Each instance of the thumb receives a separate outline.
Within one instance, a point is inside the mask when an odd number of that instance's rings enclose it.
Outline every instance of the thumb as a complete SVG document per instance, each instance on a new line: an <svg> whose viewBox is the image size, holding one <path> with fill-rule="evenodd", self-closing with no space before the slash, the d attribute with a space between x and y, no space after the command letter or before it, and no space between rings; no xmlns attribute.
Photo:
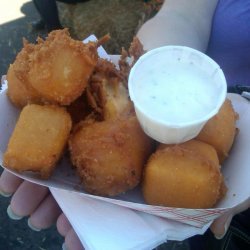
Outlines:
<svg viewBox="0 0 250 250"><path fill-rule="evenodd" d="M210 228L214 235L217 239L222 239L225 235L230 225L232 219L234 215L246 210L250 207L250 197L247 199L242 203L238 205L232 209L228 210L225 214L215 220L212 224Z"/></svg>
<svg viewBox="0 0 250 250"><path fill-rule="evenodd" d="M233 216L232 211L226 213L214 221L210 227L210 229L213 233L216 239L222 239L225 235L229 227Z"/></svg>

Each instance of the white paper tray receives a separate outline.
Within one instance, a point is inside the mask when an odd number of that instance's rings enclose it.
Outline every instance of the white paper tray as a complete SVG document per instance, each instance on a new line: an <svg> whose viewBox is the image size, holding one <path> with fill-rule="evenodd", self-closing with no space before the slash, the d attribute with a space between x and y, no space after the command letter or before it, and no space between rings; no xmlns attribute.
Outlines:
<svg viewBox="0 0 250 250"><path fill-rule="evenodd" d="M250 121L250 102L239 95L235 94L228 94L228 98L232 101L234 107L240 118L237 124L239 131L229 157L222 166L222 170L228 190L226 196L219 202L215 208L209 209L189 209L154 206L145 204L141 193L140 187L119 196L113 198L109 198L86 194L80 184L80 181L71 167L68 159L64 157L58 165L54 173L49 180L42 180L32 173L24 173L20 174L12 171L11 172L24 179L35 183L49 187L53 187L77 193L83 196L90 197L108 202L133 209L187 224L200 228L213 220L231 208L246 200L250 195L250 187L249 183L250 177L250 156L249 152L250 138L250 131L249 127ZM20 111L11 104L6 94L6 89L0 93L0 105L1 109L0 124L0 163L2 166L3 154L6 149L8 141L14 128L16 122ZM98 51L104 58L108 57L104 50ZM117 63L118 56L111 56L112 60Z"/></svg>

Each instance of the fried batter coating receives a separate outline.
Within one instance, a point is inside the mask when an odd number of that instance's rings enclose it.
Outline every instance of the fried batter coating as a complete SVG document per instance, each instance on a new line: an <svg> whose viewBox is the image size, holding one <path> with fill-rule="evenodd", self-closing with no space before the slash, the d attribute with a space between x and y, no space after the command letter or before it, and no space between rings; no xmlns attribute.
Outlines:
<svg viewBox="0 0 250 250"><path fill-rule="evenodd" d="M199 134L196 139L200 140L209 144L213 146L217 151L220 163L223 163L229 152L233 144L237 131L236 125L236 121L238 118L238 114L234 110L230 100L226 98L226 100L217 114L206 123L202 130Z"/></svg>
<svg viewBox="0 0 250 250"><path fill-rule="evenodd" d="M123 81L127 87L129 73L131 69L136 62L139 58L141 56L145 53L143 46L140 41L137 37L134 37L132 42L131 42L129 50L127 51L123 48L122 47L121 56L119 62L119 66L120 72L123 78Z"/></svg>
<svg viewBox="0 0 250 250"><path fill-rule="evenodd" d="M11 102L17 107L22 108L29 103L39 103L39 98L29 90L26 86L22 81L18 79L14 71L13 65L10 65L9 69L8 70L6 78L7 78L8 85L7 94Z"/></svg>
<svg viewBox="0 0 250 250"><path fill-rule="evenodd" d="M123 85L122 78L121 74L112 62L100 58L97 64L94 72L90 80L87 90L88 101L97 114L100 116L99 120L104 120L111 119L115 118L121 114L128 114L133 108L132 102L130 101L128 92L127 88Z"/></svg>
<svg viewBox="0 0 250 250"><path fill-rule="evenodd" d="M14 105L20 108L21 108L28 104L29 103L41 103L41 99L36 91L31 87L27 78L27 77L29 70L29 57L30 53L32 53L34 49L34 45L30 44L25 40L24 40L22 49L18 54L13 64L10 65L7 74L8 87L7 92L9 98Z"/></svg>
<svg viewBox="0 0 250 250"><path fill-rule="evenodd" d="M31 85L43 98L51 103L63 105L68 105L75 100L82 94L86 87L89 79L93 71L98 59L97 50L97 44L92 42L84 44L80 41L74 40L70 37L67 29L62 30L56 30L51 32L46 40L34 47L34 50L30 56L30 62L28 75L28 79Z"/></svg>
<svg viewBox="0 0 250 250"><path fill-rule="evenodd" d="M4 164L7 168L15 170L19 172L28 171L38 172L42 178L48 178L53 171L57 162L62 154L68 139L71 128L71 120L70 116L63 108L55 106L44 106L33 104L24 107L21 113L12 135L9 141L7 149L4 155Z"/></svg>
<svg viewBox="0 0 250 250"><path fill-rule="evenodd" d="M145 200L148 204L159 205L171 207L190 208L210 208L214 206L218 199L222 197L222 184L224 188L223 178L220 171L219 163L217 154L214 148L210 145L197 140L189 140L191 141L176 145L161 145L157 150L149 159L144 171L144 175L142 187Z"/></svg>
<svg viewBox="0 0 250 250"><path fill-rule="evenodd" d="M145 163L152 151L152 141L143 132L135 116L131 116L125 119L109 120L100 122L92 121L85 121L78 124L71 136L69 142L69 147L72 161L76 168L78 173L81 178L84 187L87 192L98 195L109 196L114 196L134 188L140 182L142 170Z"/></svg>

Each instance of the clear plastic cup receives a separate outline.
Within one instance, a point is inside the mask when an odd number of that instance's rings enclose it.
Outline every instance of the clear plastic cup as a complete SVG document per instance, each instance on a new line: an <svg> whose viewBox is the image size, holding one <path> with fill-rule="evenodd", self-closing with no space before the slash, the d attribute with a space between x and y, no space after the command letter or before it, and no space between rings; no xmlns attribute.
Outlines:
<svg viewBox="0 0 250 250"><path fill-rule="evenodd" d="M154 139L162 143L169 144L174 144L184 142L197 136L207 121L217 113L225 100L227 91L227 86L224 74L217 63L203 53L188 47L180 46L165 46L150 51L141 56L131 70L128 84L130 97L134 104L137 117L145 133Z"/></svg>

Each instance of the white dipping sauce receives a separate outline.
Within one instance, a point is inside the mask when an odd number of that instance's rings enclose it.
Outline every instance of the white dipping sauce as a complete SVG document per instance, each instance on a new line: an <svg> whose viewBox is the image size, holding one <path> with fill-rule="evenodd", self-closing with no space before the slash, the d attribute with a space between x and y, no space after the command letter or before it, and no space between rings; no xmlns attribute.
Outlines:
<svg viewBox="0 0 250 250"><path fill-rule="evenodd" d="M133 86L133 93L131 93L131 99L136 102L136 107L153 119L168 124L179 124L188 123L201 119L215 109L219 102L214 101L217 91L221 91L216 81L217 78L213 77L219 69L215 69L211 72L206 70L210 65L207 63L205 70L199 65L195 64L193 59L198 59L192 55L187 58L179 56L175 51L171 59L164 57L161 53L155 54L150 59L143 60L138 67L140 70L135 69L131 78L130 81Z"/></svg>
<svg viewBox="0 0 250 250"><path fill-rule="evenodd" d="M189 64L181 64L175 63L165 65L165 68L158 69L154 66L146 71L138 78L138 84L134 90L134 94L137 99L137 104L147 110L147 114L154 118L173 123L184 123L202 118L206 114L210 112L215 106L213 102L213 97L215 93L214 85L205 73ZM191 70L193 74L189 74Z"/></svg>

